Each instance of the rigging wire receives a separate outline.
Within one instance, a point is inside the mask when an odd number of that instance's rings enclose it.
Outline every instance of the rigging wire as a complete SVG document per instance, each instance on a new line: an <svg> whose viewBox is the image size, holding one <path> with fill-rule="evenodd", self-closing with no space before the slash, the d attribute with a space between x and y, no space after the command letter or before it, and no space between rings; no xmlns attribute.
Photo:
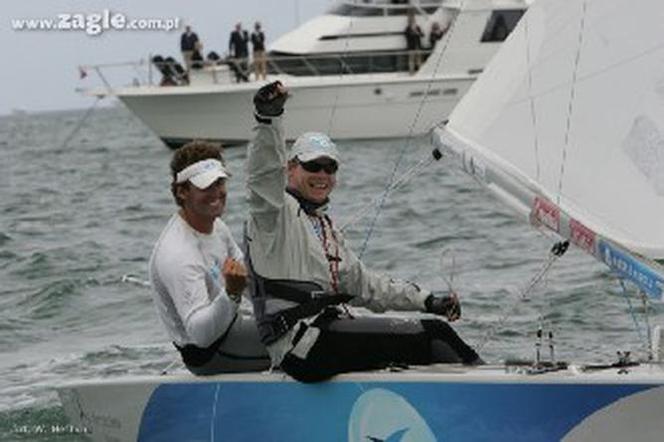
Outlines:
<svg viewBox="0 0 664 442"><path fill-rule="evenodd" d="M578 45L576 53L575 62L570 91L570 95L568 105L567 119L566 123L565 140L563 147L558 187L557 204L559 207L562 194L563 180L565 173L565 167L567 159L567 152L570 140L570 133L576 90L577 79L584 33L586 16L587 2L584 0L578 39Z"/></svg>
<svg viewBox="0 0 664 442"><path fill-rule="evenodd" d="M569 246L569 241L565 240L557 243L552 247L546 260L542 267L537 271L523 290L518 295L516 299L502 310L501 315L497 321L491 325L485 334L475 347L477 352L481 353L483 349L495 336L499 329L503 327L505 323L512 315L517 306L522 302L527 300L529 295L548 273L551 269L554 263L564 255Z"/></svg>
<svg viewBox="0 0 664 442"><path fill-rule="evenodd" d="M649 314L649 300L647 296L643 291L639 290L639 291L643 305L644 311L644 317L646 325L646 329L647 341L648 348L646 349L649 356L649 360L652 360L653 356L653 352L651 350L653 347L652 333L652 329L650 325Z"/></svg>
<svg viewBox="0 0 664 442"><path fill-rule="evenodd" d="M404 186L414 177L419 175L422 170L429 166L432 162L440 160L442 158L442 154L436 147L429 156L428 155L402 174L399 178L392 182L386 190L386 195L388 195ZM371 202L358 212L350 219L341 225L340 230L343 232L346 228L355 224L361 219L365 217L369 212L377 208L381 201L381 195L377 195Z"/></svg>
<svg viewBox="0 0 664 442"><path fill-rule="evenodd" d="M384 191L378 199L378 205L366 231L365 236L358 257L361 259L367 248L379 216L382 210L393 185L397 171L402 162L406 152L410 147L412 143L414 129L421 116L423 108L429 97L434 79L439 69L441 62L454 33L455 26L458 17L454 17L451 22L448 31L448 35L442 48L438 53L438 58L434 67L434 70L427 82L426 90L410 125L406 142L400 151L389 178ZM459 11L463 10L465 0L459 6Z"/></svg>

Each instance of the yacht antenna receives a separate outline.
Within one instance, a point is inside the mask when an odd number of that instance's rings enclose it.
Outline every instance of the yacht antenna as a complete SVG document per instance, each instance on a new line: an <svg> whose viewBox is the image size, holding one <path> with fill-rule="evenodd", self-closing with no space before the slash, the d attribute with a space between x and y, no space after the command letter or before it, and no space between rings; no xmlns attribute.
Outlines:
<svg viewBox="0 0 664 442"><path fill-rule="evenodd" d="M296 27L300 25L300 15L299 0L294 0L294 15Z"/></svg>

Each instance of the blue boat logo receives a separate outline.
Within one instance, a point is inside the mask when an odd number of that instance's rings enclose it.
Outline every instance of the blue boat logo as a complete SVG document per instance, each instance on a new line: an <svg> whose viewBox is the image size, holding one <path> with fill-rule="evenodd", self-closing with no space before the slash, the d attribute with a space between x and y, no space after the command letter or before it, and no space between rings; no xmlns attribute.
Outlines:
<svg viewBox="0 0 664 442"><path fill-rule="evenodd" d="M403 439L404 434L409 430L407 429L402 429L396 431L384 439L371 436L367 436L367 439L372 442L401 442Z"/></svg>
<svg viewBox="0 0 664 442"><path fill-rule="evenodd" d="M429 426L416 409L402 396L386 389L377 388L364 392L354 403L348 425L348 442L433 442L437 440Z"/></svg>

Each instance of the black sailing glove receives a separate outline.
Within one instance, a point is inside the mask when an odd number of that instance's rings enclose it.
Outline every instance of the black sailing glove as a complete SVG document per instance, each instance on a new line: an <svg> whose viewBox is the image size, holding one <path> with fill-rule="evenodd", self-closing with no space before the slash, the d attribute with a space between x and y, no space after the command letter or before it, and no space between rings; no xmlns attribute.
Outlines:
<svg viewBox="0 0 664 442"><path fill-rule="evenodd" d="M426 298L425 302L426 312L446 317L451 322L455 321L461 317L461 308L460 303L456 294L452 292L449 295L443 296L431 294Z"/></svg>
<svg viewBox="0 0 664 442"><path fill-rule="evenodd" d="M287 91L280 81L276 81L260 88L256 93L253 100L254 102L256 117L259 122L264 122L263 119L268 119L282 115L284 111L284 104L288 97L289 96Z"/></svg>

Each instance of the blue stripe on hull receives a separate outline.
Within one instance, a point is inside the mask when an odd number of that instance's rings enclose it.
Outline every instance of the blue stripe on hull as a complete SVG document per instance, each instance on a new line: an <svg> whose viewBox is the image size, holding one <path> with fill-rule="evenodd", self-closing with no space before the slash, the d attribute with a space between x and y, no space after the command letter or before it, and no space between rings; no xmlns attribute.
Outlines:
<svg viewBox="0 0 664 442"><path fill-rule="evenodd" d="M271 383L259 382L164 384L155 390L145 410L139 432L139 441L265 441L387 441L392 442L413 440L462 441L558 441L588 416L622 398L650 389L653 385L491 383L379 382L333 382L311 385L288 382Z"/></svg>

